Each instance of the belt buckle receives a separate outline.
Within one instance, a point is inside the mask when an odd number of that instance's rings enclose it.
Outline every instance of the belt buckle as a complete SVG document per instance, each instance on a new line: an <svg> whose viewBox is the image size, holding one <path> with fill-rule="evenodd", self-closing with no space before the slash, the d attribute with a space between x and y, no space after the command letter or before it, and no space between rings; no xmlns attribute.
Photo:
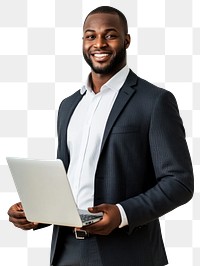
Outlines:
<svg viewBox="0 0 200 266"><path fill-rule="evenodd" d="M88 236L88 235L87 231L77 228L74 228L74 231L76 239L86 239L84 238Z"/></svg>

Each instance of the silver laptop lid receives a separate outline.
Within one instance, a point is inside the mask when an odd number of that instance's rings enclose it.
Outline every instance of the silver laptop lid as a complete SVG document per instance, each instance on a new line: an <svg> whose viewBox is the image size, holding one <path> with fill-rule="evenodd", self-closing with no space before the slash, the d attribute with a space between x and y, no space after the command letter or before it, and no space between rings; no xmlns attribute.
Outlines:
<svg viewBox="0 0 200 266"><path fill-rule="evenodd" d="M32 222L37 222L51 224L63 225L77 227L81 227L82 223L77 209L63 163L60 159L52 160L45 160L11 157L6 157L17 190L25 212L27 219Z"/></svg>

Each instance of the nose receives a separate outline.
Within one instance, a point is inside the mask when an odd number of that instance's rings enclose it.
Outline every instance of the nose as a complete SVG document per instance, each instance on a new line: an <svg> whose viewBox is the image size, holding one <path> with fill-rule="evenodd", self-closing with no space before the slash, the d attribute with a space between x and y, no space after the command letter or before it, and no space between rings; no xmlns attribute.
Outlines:
<svg viewBox="0 0 200 266"><path fill-rule="evenodd" d="M97 37L96 37L94 45L96 48L100 48L108 46L107 45L106 39L100 36L99 36Z"/></svg>

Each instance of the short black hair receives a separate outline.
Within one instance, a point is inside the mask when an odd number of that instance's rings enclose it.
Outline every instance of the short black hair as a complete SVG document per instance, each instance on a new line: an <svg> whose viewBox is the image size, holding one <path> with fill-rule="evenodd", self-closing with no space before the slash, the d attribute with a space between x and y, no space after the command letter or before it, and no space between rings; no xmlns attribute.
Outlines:
<svg viewBox="0 0 200 266"><path fill-rule="evenodd" d="M86 17L83 25L84 25L87 19L90 15L101 13L112 14L117 14L122 22L122 24L126 35L128 32L128 25L127 20L125 16L122 12L115 8L110 6L101 6L99 7L98 7L91 11Z"/></svg>

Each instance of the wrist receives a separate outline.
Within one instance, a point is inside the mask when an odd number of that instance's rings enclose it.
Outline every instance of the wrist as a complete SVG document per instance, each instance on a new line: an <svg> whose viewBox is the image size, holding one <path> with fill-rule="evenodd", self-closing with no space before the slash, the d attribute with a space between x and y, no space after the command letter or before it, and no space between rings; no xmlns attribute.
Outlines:
<svg viewBox="0 0 200 266"><path fill-rule="evenodd" d="M116 204L117 208L118 207L121 217L121 224L120 222L119 228L121 228L128 225L128 221L127 216L123 208L120 204Z"/></svg>

